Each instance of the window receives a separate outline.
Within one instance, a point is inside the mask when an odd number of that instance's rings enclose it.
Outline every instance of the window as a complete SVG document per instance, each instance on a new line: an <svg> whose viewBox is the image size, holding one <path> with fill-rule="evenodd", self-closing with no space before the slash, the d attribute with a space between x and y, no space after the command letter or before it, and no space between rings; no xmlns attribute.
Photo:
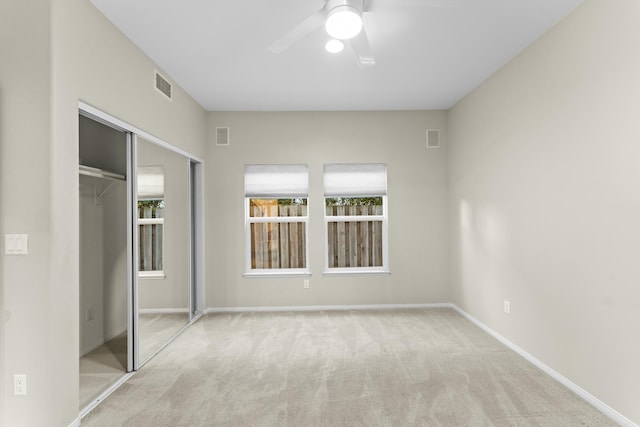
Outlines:
<svg viewBox="0 0 640 427"><path fill-rule="evenodd" d="M387 228L386 166L382 164L327 164L324 168L325 220L326 239L325 264L325 274L340 273L388 273Z"/></svg>
<svg viewBox="0 0 640 427"><path fill-rule="evenodd" d="M245 172L246 275L293 274L309 274L308 263L308 169L306 165L245 165Z"/></svg>
<svg viewBox="0 0 640 427"><path fill-rule="evenodd" d="M140 277L163 277L164 210L164 176L162 167L158 166L138 167L138 243L139 249L138 268Z"/></svg>

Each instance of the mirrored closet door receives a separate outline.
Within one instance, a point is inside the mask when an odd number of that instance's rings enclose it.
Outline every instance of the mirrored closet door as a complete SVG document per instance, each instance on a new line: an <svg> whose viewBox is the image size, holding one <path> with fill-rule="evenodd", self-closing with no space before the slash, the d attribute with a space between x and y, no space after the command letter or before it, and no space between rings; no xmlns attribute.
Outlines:
<svg viewBox="0 0 640 427"><path fill-rule="evenodd" d="M79 119L79 274L80 394L79 404L82 415L89 411L126 379L129 373L139 369L203 311L201 189L201 161L185 152L117 119L81 103Z"/></svg>
<svg viewBox="0 0 640 427"><path fill-rule="evenodd" d="M177 333L189 323L191 310L191 261L190 198L190 159L141 137L136 137L137 189L137 219L138 223L137 242L138 251L137 262L137 333L139 365L143 364Z"/></svg>

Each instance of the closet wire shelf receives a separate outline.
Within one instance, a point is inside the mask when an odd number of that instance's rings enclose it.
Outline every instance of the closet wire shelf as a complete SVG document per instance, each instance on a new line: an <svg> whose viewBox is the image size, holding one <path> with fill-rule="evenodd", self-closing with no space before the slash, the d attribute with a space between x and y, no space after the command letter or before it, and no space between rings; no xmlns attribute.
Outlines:
<svg viewBox="0 0 640 427"><path fill-rule="evenodd" d="M120 174L84 165L79 165L79 174L82 175L105 179L112 181L104 190L98 194L94 185L94 203L98 205L98 201L102 198L115 183L117 181L126 181L125 175Z"/></svg>
<svg viewBox="0 0 640 427"><path fill-rule="evenodd" d="M126 177L124 175L84 165L79 165L79 172L81 175L85 175L99 178L103 178L113 180L117 180L126 181Z"/></svg>

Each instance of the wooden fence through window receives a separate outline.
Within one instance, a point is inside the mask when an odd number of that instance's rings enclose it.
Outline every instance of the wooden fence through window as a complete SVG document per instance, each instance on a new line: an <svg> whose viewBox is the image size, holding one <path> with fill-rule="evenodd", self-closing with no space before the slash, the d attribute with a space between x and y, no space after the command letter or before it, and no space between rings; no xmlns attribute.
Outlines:
<svg viewBox="0 0 640 427"><path fill-rule="evenodd" d="M268 222L264 223L250 223L251 241L251 269L273 269L306 268L306 222ZM275 205L266 206L250 206L251 212L251 217L264 217L268 216L281 217L298 217L306 215L307 206L297 205Z"/></svg>
<svg viewBox="0 0 640 427"><path fill-rule="evenodd" d="M367 219L368 216L383 215L383 208L379 204L370 206L330 206L325 208L328 216L327 234L328 268L373 267L383 266L382 241L382 219ZM251 240L251 269L306 268L306 222L261 222L250 224ZM307 206L268 205L270 206L250 206L250 217L297 217L306 215ZM353 221L331 221L331 216L353 216Z"/></svg>
<svg viewBox="0 0 640 427"><path fill-rule="evenodd" d="M375 267L382 266L382 220L367 220L367 216L383 214L382 206L378 205L362 206L329 206L325 207L328 220L327 228L328 240L328 268ZM331 222L331 216L354 216L354 221Z"/></svg>
<svg viewBox="0 0 640 427"><path fill-rule="evenodd" d="M139 271L163 271L163 224L142 224L138 226L139 230ZM159 218L163 218L163 208L159 207L139 207L138 211L140 219Z"/></svg>

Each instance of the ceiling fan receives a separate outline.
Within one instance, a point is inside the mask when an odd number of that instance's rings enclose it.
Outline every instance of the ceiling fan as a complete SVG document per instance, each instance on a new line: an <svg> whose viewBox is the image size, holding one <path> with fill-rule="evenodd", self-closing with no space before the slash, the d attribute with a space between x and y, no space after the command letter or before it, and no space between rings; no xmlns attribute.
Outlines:
<svg viewBox="0 0 640 427"><path fill-rule="evenodd" d="M374 66L375 62L363 24L362 17L364 6L364 0L325 0L325 5L310 16L298 24L269 46L268 50L277 54L282 52L293 44L324 24L327 32L332 38L332 43L341 49L343 41L350 45L360 68Z"/></svg>

